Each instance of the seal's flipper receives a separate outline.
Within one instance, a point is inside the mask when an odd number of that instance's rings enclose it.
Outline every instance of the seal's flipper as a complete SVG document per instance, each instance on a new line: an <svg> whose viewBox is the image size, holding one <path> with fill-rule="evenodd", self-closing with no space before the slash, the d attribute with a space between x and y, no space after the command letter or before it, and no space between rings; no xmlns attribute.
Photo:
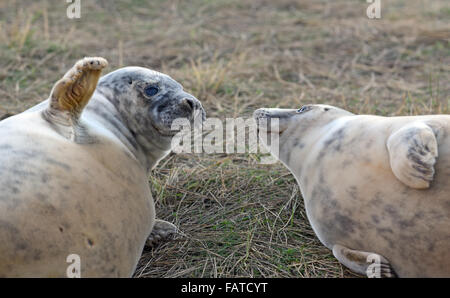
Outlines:
<svg viewBox="0 0 450 298"><path fill-rule="evenodd" d="M388 138L387 145L392 170L395 176L402 182L412 188L419 189L423 189L429 187L434 175L434 165L438 156L438 146L435 134L431 127L422 122L413 122L395 132Z"/></svg>
<svg viewBox="0 0 450 298"><path fill-rule="evenodd" d="M105 58L97 57L87 57L78 61L53 87L50 97L50 102L48 110L51 114L56 115L59 113L64 113L68 114L75 120L79 118L83 109L86 105L94 92L96 88L102 69L106 67L108 63Z"/></svg>
<svg viewBox="0 0 450 298"><path fill-rule="evenodd" d="M332 250L333 254L336 258L341 263L353 271L357 273L365 275L369 277L374 277L389 278L396 277L396 275L390 264L388 260L379 254L354 250L348 248L340 245L334 245Z"/></svg>
<svg viewBox="0 0 450 298"><path fill-rule="evenodd" d="M169 222L157 219L156 219L151 233L146 242L146 246L152 248L158 245L159 243L170 240L177 232L178 231L177 227L173 224Z"/></svg>

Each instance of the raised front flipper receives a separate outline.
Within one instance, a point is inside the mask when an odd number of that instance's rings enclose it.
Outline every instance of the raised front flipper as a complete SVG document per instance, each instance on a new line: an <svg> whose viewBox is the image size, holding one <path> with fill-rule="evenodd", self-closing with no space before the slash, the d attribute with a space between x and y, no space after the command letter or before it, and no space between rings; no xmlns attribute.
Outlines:
<svg viewBox="0 0 450 298"><path fill-rule="evenodd" d="M429 187L434 175L434 165L438 156L438 146L436 137L431 127L422 122L414 122L403 127L391 135L387 141L387 147L389 154L391 168L395 176L402 182L411 188L420 189L424 189Z"/></svg>
<svg viewBox="0 0 450 298"><path fill-rule="evenodd" d="M96 88L102 69L107 66L107 62L104 58L98 57L87 57L78 61L53 87L50 97L50 103L47 111L50 116L54 116L62 121L64 118L70 122L78 119L83 109L86 105L94 92Z"/></svg>

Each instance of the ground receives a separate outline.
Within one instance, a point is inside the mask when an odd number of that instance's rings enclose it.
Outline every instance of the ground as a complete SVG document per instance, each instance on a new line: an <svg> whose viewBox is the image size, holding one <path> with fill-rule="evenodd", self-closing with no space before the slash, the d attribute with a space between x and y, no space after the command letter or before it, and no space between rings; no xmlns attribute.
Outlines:
<svg viewBox="0 0 450 298"><path fill-rule="evenodd" d="M450 97L450 7L447 0L422 1L416 0L381 1L381 19L368 19L366 12L369 2L353 0L324 1L221 0L165 1L159 0L81 1L81 19L67 19L65 1L21 0L5 0L0 2L0 119L20 112L47 98L53 84L82 56L103 56L111 63L106 72L122 66L139 65L169 74L202 101L209 117L239 117L248 118L257 107L297 108L306 103L328 103L354 112L389 116L417 114L448 113ZM139 277L351 277L356 275L345 269L319 241L309 225L299 189L293 176L280 164L260 165L258 154L184 154L167 156L153 172L149 182L156 202L157 216L176 224L183 233L176 240L145 251L134 276Z"/></svg>

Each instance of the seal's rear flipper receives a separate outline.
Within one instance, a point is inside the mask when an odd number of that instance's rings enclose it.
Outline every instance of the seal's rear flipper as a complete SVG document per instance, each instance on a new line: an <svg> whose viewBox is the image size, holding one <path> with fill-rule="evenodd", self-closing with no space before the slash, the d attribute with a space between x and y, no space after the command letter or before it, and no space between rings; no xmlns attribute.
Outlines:
<svg viewBox="0 0 450 298"><path fill-rule="evenodd" d="M78 61L53 87L50 97L50 103L47 112L52 116L64 115L58 118L65 118L70 117L72 121L76 121L80 116L84 107L85 107L95 90L101 73L101 70L106 67L108 63L104 58L98 57L87 57Z"/></svg>
<svg viewBox="0 0 450 298"><path fill-rule="evenodd" d="M159 243L167 241L174 237L178 232L178 231L177 227L173 224L169 222L158 219L156 219L154 224L153 229L146 242L146 246L152 248L158 245Z"/></svg>
<svg viewBox="0 0 450 298"><path fill-rule="evenodd" d="M387 147L389 154L391 167L394 174L400 181L412 188L419 189L423 189L429 187L434 175L434 165L438 156L438 146L436 137L431 127L422 122L413 122L395 132L388 138Z"/></svg>
<svg viewBox="0 0 450 298"><path fill-rule="evenodd" d="M389 278L396 277L396 275L390 264L388 260L379 254L354 250L335 244L332 250L334 255L338 260L341 263L353 271L357 273L365 275L369 277Z"/></svg>

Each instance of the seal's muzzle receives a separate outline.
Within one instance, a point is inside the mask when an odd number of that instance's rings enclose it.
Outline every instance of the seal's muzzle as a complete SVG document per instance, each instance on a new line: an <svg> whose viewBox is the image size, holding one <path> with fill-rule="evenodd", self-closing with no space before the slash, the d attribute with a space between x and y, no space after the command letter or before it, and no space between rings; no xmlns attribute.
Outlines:
<svg viewBox="0 0 450 298"><path fill-rule="evenodd" d="M171 136L175 135L178 131L172 129L172 125L176 119L187 119L191 125L201 125L206 118L206 114L199 100L187 93L183 92L176 100L168 99L157 104L153 109L153 116L158 120L153 122L154 127L163 135Z"/></svg>
<svg viewBox="0 0 450 298"><path fill-rule="evenodd" d="M284 132L288 128L290 121L291 117L297 115L297 109L278 109L262 108L257 110L253 113L253 117L256 122L259 131L263 131L267 133L274 133L278 132L280 134ZM274 119L278 119L278 121L273 121Z"/></svg>

